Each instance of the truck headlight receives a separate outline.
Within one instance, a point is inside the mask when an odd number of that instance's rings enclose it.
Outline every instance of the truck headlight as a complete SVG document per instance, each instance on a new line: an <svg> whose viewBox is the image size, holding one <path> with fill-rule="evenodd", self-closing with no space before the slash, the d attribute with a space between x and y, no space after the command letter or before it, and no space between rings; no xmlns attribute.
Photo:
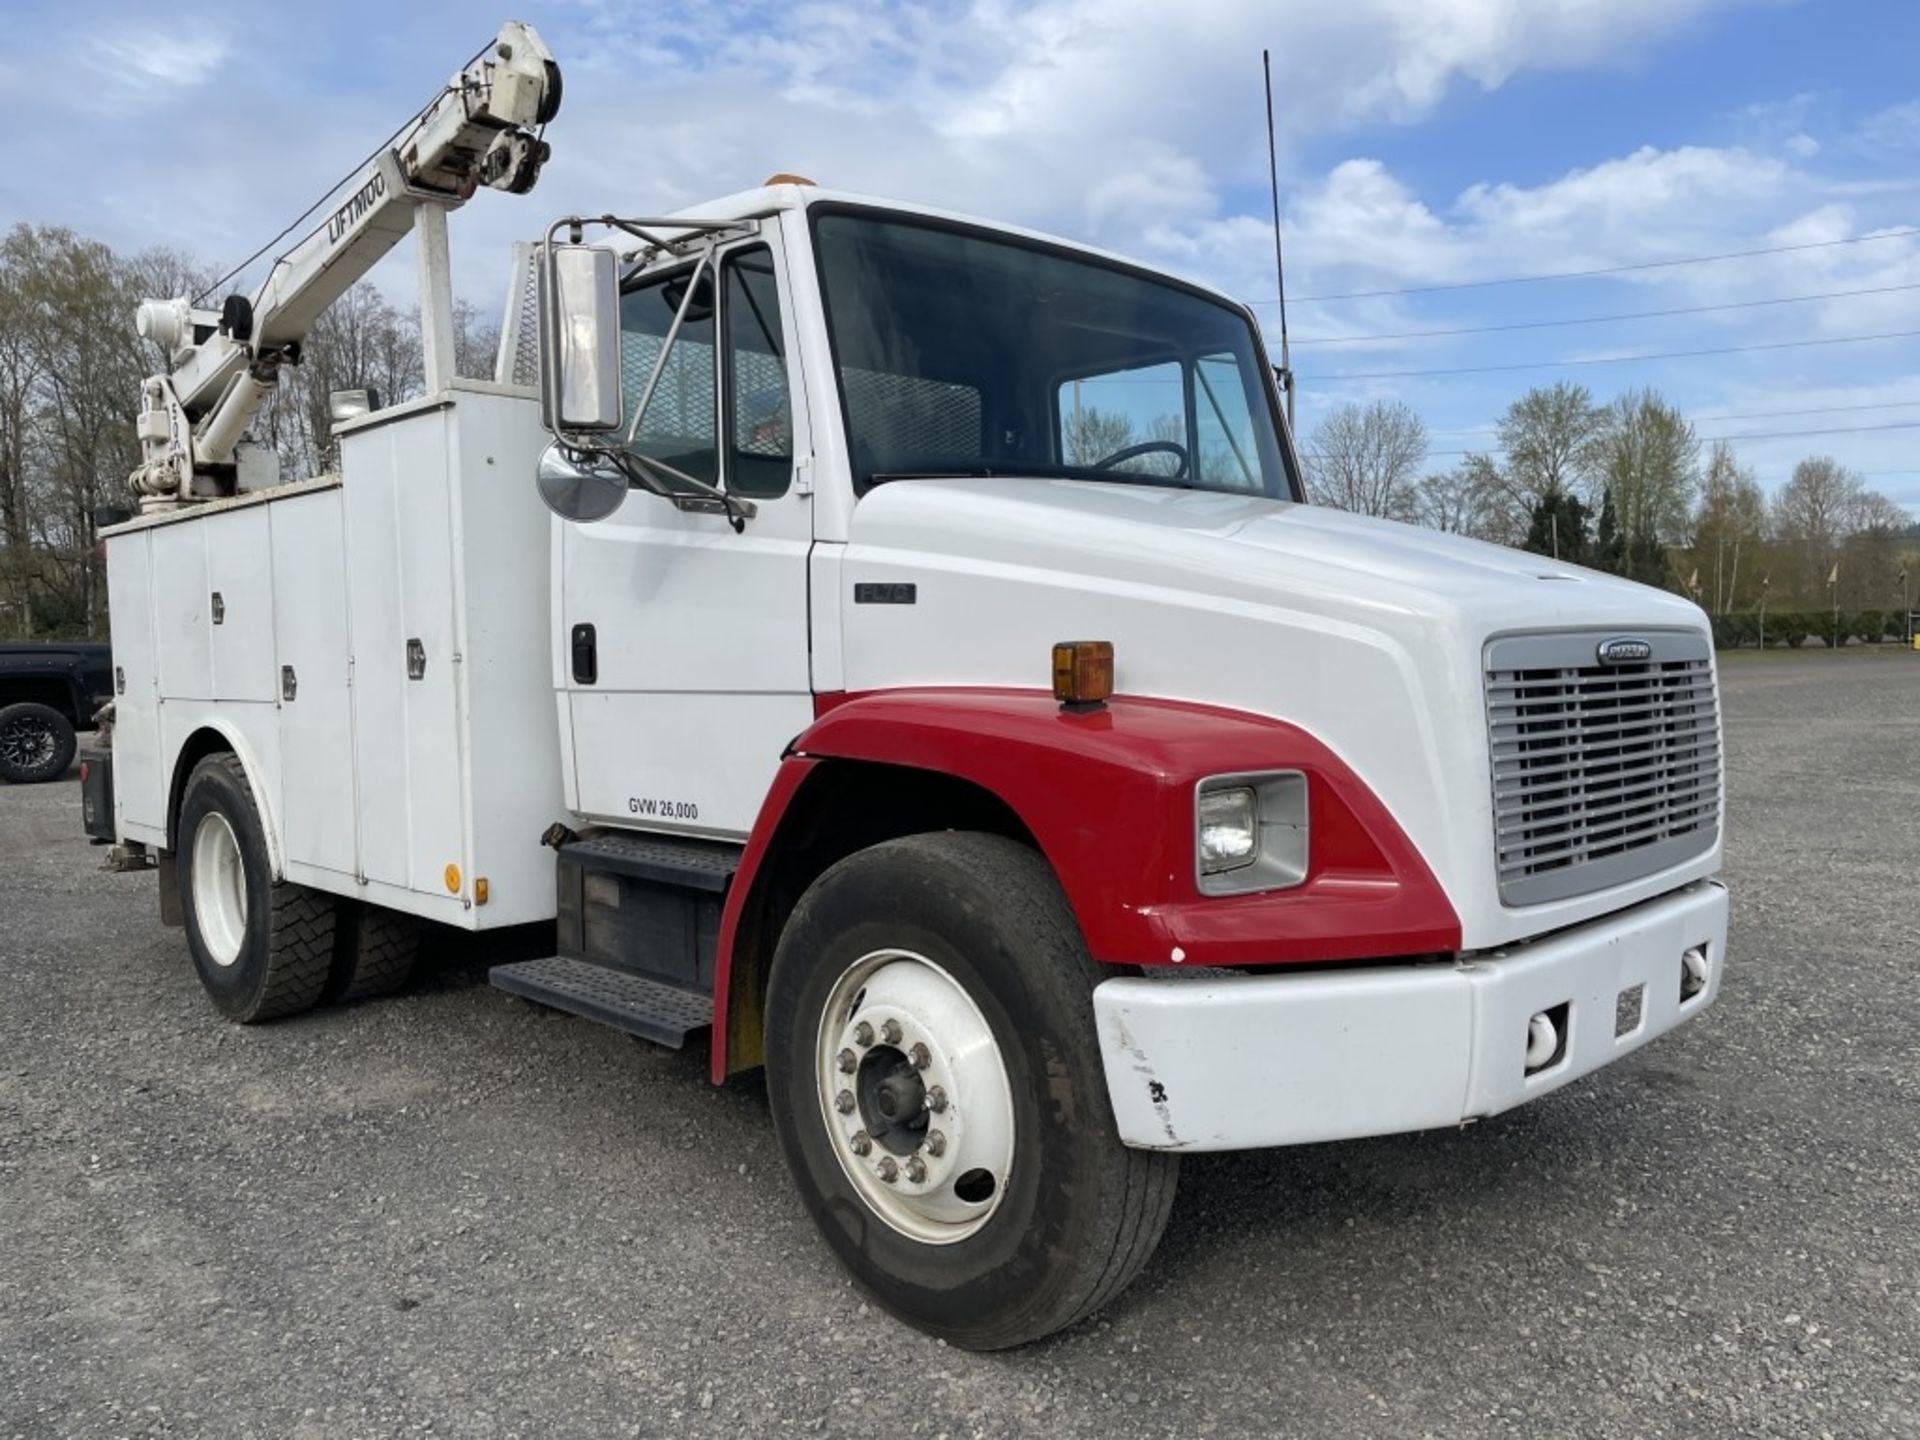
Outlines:
<svg viewBox="0 0 1920 1440"><path fill-rule="evenodd" d="M1258 813L1255 792L1250 786L1203 791L1198 800L1198 849L1201 873L1215 874L1241 868L1254 862L1258 847Z"/></svg>
<svg viewBox="0 0 1920 1440"><path fill-rule="evenodd" d="M1198 887L1206 895L1239 894L1298 886L1307 879L1309 858L1308 789L1306 776L1297 770L1212 776L1200 781L1195 794L1195 864Z"/></svg>

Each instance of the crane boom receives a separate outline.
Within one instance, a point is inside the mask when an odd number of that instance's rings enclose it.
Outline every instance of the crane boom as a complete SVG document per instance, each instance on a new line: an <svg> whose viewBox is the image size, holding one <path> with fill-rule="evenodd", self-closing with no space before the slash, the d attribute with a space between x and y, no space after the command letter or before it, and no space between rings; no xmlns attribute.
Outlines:
<svg viewBox="0 0 1920 1440"><path fill-rule="evenodd" d="M277 258L254 294L230 294L219 310L199 309L186 297L142 302L137 315L138 331L170 353L171 371L145 380L137 429L143 455L129 482L146 510L232 492L237 447L286 363L298 363L301 348L321 314L430 213L429 238L441 237L444 213L462 205L481 185L519 195L533 188L549 150L537 131L557 112L561 93L560 69L531 25L508 21L489 45L335 193L345 195L310 232ZM449 299L422 289L423 316Z"/></svg>

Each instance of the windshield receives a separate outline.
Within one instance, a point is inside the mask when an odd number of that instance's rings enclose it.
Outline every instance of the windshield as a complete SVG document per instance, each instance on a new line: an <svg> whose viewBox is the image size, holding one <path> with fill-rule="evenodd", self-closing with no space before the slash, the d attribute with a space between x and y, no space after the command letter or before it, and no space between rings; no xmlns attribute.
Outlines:
<svg viewBox="0 0 1920 1440"><path fill-rule="evenodd" d="M1261 352L1242 312L1171 282L1013 238L895 215L822 208L814 212L814 234L858 489L889 478L959 474L1032 475L1167 485L1294 499Z"/></svg>

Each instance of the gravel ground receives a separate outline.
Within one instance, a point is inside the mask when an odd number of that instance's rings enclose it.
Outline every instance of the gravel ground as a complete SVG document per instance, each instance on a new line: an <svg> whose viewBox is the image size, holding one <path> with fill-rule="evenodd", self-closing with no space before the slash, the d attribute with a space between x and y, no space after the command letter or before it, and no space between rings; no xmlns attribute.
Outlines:
<svg viewBox="0 0 1920 1440"><path fill-rule="evenodd" d="M1914 1048L1913 888L1920 847L1920 656L1812 655L1733 661L1727 674L1733 963L1718 1007L1680 1033L1537 1105L1464 1131L1188 1160L1167 1238L1144 1276L1102 1317L1021 1353L977 1357L931 1342L864 1305L813 1235L781 1168L757 1076L710 1088L701 1051L673 1055L490 991L474 956L457 957L402 997L248 1030L222 1022L200 996L180 934L158 924L152 875L106 875L79 834L75 782L0 793L0 1436L897 1435L1618 1435L1920 1435L1920 1075Z"/></svg>

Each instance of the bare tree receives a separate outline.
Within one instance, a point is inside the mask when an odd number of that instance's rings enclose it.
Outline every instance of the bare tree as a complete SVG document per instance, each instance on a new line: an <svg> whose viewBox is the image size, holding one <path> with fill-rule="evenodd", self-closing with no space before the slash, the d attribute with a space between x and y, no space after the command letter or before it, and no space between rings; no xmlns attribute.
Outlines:
<svg viewBox="0 0 1920 1440"><path fill-rule="evenodd" d="M1731 446L1721 440L1712 447L1701 488L1700 502L1693 519L1693 567L1701 574L1709 610L1722 614L1757 602L1759 575L1754 572L1754 559L1766 540L1766 499L1751 472L1737 465Z"/></svg>
<svg viewBox="0 0 1920 1440"><path fill-rule="evenodd" d="M1829 457L1810 457L1797 464L1790 479L1775 498L1772 515L1775 534L1791 567L1790 592L1808 599L1823 593L1826 581L1838 559L1841 540L1857 507L1863 484L1858 476Z"/></svg>
<svg viewBox="0 0 1920 1440"><path fill-rule="evenodd" d="M455 364L456 374L466 378L489 380L495 378L500 329L497 322L483 319L479 308L464 299L456 299L454 306Z"/></svg>
<svg viewBox="0 0 1920 1440"><path fill-rule="evenodd" d="M1130 419L1122 414L1093 407L1075 407L1064 416L1065 463L1076 466L1091 466L1110 455L1135 443L1135 430Z"/></svg>
<svg viewBox="0 0 1920 1440"><path fill-rule="evenodd" d="M1698 440L1691 424L1671 405L1650 388L1621 395L1603 411L1604 426L1592 449L1595 490L1612 495L1619 528L1628 543L1646 548L1678 542L1686 528L1697 483Z"/></svg>
<svg viewBox="0 0 1920 1440"><path fill-rule="evenodd" d="M1515 543L1516 532L1524 528L1524 519L1517 522L1496 466L1484 455L1468 455L1453 470L1428 474L1417 487L1418 517L1421 523L1435 529L1503 544Z"/></svg>
<svg viewBox="0 0 1920 1440"><path fill-rule="evenodd" d="M1585 387L1568 381L1530 390L1510 405L1498 423L1497 434L1503 460L1498 472L1502 484L1522 512L1528 514L1543 501L1584 488L1597 466L1600 443L1607 429L1605 414Z"/></svg>
<svg viewBox="0 0 1920 1440"><path fill-rule="evenodd" d="M35 440L35 402L41 379L41 336L31 299L31 232L17 226L0 244L0 634L25 632L28 628L27 605L35 559L32 549L32 508L29 490L30 449Z"/></svg>
<svg viewBox="0 0 1920 1440"><path fill-rule="evenodd" d="M1305 460L1310 491L1315 502L1363 514L1408 521L1416 519L1419 505L1414 481L1426 458L1428 446L1426 427L1415 412L1401 401L1379 400L1365 406L1350 404L1338 407L1316 425Z"/></svg>

